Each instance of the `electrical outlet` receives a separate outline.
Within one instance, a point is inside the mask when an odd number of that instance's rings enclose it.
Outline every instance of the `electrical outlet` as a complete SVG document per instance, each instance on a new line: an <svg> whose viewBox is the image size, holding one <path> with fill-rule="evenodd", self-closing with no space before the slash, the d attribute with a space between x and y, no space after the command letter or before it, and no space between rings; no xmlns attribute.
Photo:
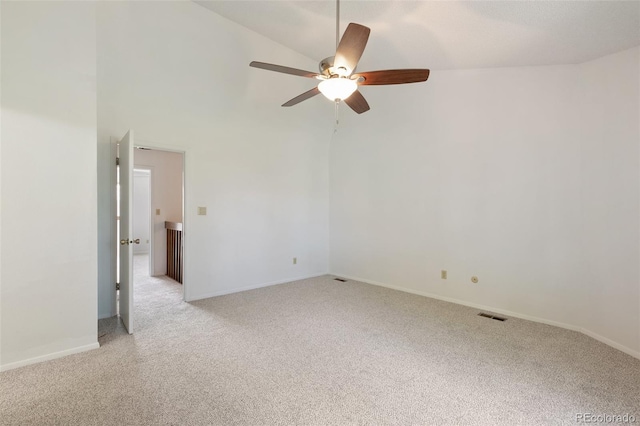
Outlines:
<svg viewBox="0 0 640 426"><path fill-rule="evenodd" d="M297 259L295 256L293 259L293 263L294 265L297 264Z"/></svg>
<svg viewBox="0 0 640 426"><path fill-rule="evenodd" d="M471 282L475 284L476 282L477 284L479 280L477 276L472 276L471 278Z"/></svg>
<svg viewBox="0 0 640 426"><path fill-rule="evenodd" d="M441 279L442 279L446 280L447 278L447 271L445 270L441 270Z"/></svg>

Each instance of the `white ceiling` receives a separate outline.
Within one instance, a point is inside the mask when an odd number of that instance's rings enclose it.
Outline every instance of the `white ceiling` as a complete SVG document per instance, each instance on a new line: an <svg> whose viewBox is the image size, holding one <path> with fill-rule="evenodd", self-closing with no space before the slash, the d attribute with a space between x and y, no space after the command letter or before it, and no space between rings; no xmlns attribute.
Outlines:
<svg viewBox="0 0 640 426"><path fill-rule="evenodd" d="M453 69L564 64L578 63L640 45L640 1L369 1L341 0L341 33L349 22L356 22L370 27L372 31L367 47L358 68L362 71L380 69L417 67L435 69ZM289 1L285 0L235 1L196 0L199 4L229 19L315 60L334 55L335 50L335 1ZM267 53L264 57L256 57L255 60L270 62ZM281 64L295 67L297 64Z"/></svg>

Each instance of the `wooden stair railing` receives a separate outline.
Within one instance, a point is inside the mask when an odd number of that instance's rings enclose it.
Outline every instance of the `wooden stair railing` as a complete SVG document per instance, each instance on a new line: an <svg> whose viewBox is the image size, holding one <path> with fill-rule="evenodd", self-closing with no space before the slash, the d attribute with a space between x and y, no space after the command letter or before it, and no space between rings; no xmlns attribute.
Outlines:
<svg viewBox="0 0 640 426"><path fill-rule="evenodd" d="M182 235L182 223L165 221L165 227L167 231L167 244L166 248L167 272L167 276L177 281L177 282L182 283L183 271L183 258Z"/></svg>

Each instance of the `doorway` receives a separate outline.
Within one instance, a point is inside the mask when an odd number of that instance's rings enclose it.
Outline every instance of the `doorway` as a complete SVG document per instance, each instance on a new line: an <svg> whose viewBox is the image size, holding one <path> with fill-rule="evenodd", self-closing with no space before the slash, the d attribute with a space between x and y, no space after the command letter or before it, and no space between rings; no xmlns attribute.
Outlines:
<svg viewBox="0 0 640 426"><path fill-rule="evenodd" d="M179 252L181 272L184 258L183 254L184 190L184 152L140 146L134 143L132 130L118 143L117 190L117 239L116 268L119 286L116 294L117 310L128 332L132 333L135 314L134 298L144 303L146 298L162 296L161 292L169 290L174 297L179 293L181 299L185 301L185 282L182 274L176 279L166 276L175 267L172 256ZM180 237L177 241L173 235L176 226L180 227Z"/></svg>
<svg viewBox="0 0 640 426"><path fill-rule="evenodd" d="M134 239L140 239L140 244L134 245L134 255L148 253L149 262L148 275L154 277L160 277L168 275L182 284L182 278L171 273L174 267L176 252L182 253L182 235L184 191L184 156L183 152L168 151L154 148L137 146L133 154L134 176L133 225ZM180 243L176 248L176 242L172 231L177 225L180 229ZM136 221L139 217L139 230L136 230ZM148 234L148 239L142 236ZM145 191L148 186L148 195Z"/></svg>

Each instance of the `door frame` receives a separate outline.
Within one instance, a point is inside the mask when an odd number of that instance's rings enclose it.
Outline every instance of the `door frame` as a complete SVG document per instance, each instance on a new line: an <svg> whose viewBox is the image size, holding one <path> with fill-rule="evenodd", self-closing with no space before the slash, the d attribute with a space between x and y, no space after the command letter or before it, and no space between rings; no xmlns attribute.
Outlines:
<svg viewBox="0 0 640 426"><path fill-rule="evenodd" d="M153 150L170 152L182 154L182 203L183 231L182 246L184 263L183 265L182 300L187 302L189 272L188 263L188 250L186 242L189 240L188 229L188 219L186 213L186 207L189 197L187 183L186 165L187 161L187 152L185 149L177 148L137 138L134 147L147 148ZM111 198L112 203L111 210L113 220L111 220L111 270L114 283L118 282L117 259L118 241L117 234L118 230L117 217L117 195L116 191L117 177L117 168L115 159L117 158L119 137L111 136L111 158L115 160L111 162L111 173L110 173L112 185ZM117 314L117 301L116 292L113 290L111 303L113 316Z"/></svg>
<svg viewBox="0 0 640 426"><path fill-rule="evenodd" d="M118 171L117 167L119 137L110 136L110 185L110 211L112 220L110 220L111 234L111 282L115 289L119 282L119 278L117 265L118 259L118 222L119 218L118 213L117 187L118 181ZM111 291L111 310L112 316L119 315L117 296L115 291Z"/></svg>

